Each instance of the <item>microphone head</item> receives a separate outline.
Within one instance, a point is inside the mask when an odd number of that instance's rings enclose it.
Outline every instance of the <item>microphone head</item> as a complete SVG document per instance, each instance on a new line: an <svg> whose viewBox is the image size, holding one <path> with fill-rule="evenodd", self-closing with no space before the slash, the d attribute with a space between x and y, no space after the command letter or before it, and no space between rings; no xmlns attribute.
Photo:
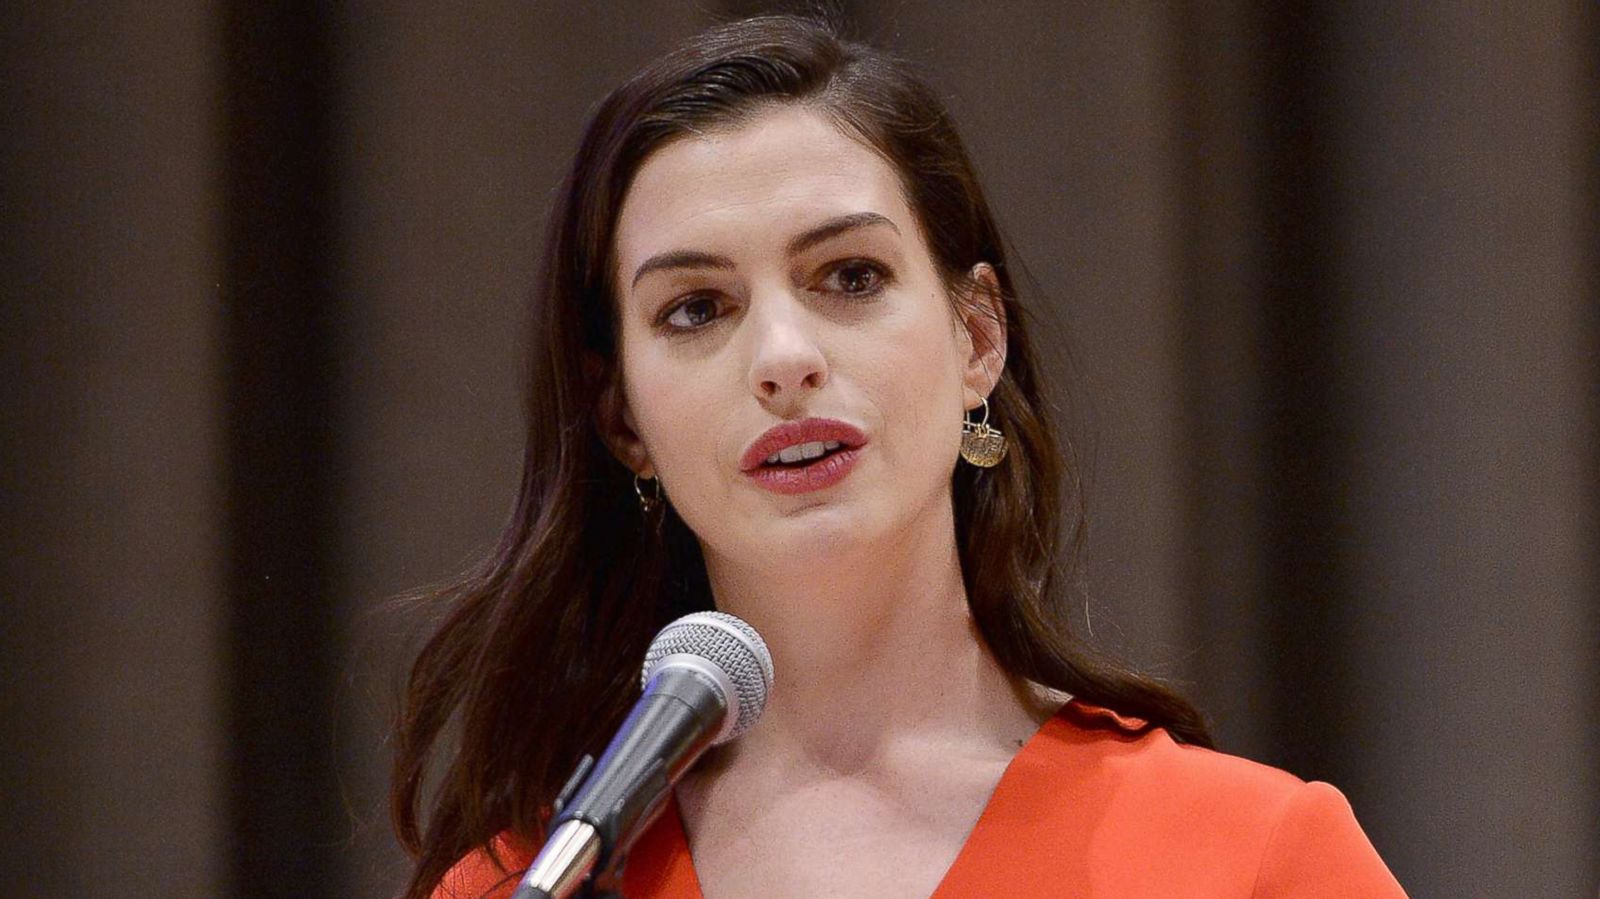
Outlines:
<svg viewBox="0 0 1600 899"><path fill-rule="evenodd" d="M752 727L763 711L774 682L773 662L767 646L755 629L739 618L722 612L694 612L670 623L657 634L649 646L641 674L641 685L646 684L659 668L681 664L704 671L707 662L712 667L711 679L717 682L729 711L728 720L714 742L719 744L740 736Z"/></svg>

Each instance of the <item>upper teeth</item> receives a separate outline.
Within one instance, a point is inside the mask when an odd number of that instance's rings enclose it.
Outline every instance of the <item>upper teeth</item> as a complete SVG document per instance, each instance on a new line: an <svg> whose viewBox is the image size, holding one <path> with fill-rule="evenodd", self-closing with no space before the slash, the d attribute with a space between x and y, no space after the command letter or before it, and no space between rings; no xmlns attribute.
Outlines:
<svg viewBox="0 0 1600 899"><path fill-rule="evenodd" d="M765 460L765 464L790 463L820 457L826 452L840 448L840 442L830 440L825 442L811 442L787 447L770 456Z"/></svg>

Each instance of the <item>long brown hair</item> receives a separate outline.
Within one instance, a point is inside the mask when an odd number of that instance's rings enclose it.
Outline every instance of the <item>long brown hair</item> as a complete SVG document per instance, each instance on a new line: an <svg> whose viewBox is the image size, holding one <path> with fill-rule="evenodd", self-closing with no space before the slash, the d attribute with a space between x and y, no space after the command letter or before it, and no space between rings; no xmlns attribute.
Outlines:
<svg viewBox="0 0 1600 899"><path fill-rule="evenodd" d="M1082 533L1081 495L1075 473L1054 434L1034 352L998 231L961 141L937 96L902 63L872 48L842 39L833 25L812 19L778 16L744 20L708 30L646 68L609 95L590 122L552 214L535 302L524 468L514 513L490 559L437 598L449 611L411 670L397 732L392 807L400 840L417 861L407 896L423 898L453 862L505 830L538 835L554 796L583 753L599 751L637 694L636 672L651 635L675 616L713 606L699 544L670 508L652 519L641 516L630 472L607 451L595 426L603 391L617 373L612 237L625 192L644 160L667 140L735 125L776 104L805 104L891 162L953 297L976 262L989 261L998 274L1007 329L1007 366L990 398L991 420L1009 436L1011 453L1001 466L983 471L959 464L952 476L959 553L971 611L988 648L1010 674L1162 726L1180 741L1209 746L1212 740L1197 710L1168 688L1097 655L1072 634L1059 566L1072 561ZM441 760L443 777L429 796L427 772ZM453 755L444 748L452 722L457 733Z"/></svg>

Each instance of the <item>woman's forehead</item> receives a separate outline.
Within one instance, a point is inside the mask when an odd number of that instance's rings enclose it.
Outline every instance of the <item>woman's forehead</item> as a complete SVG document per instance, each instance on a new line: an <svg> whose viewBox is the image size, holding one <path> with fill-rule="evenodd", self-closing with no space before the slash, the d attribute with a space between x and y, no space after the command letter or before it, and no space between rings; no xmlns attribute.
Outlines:
<svg viewBox="0 0 1600 899"><path fill-rule="evenodd" d="M841 131L832 120L818 112L794 106L778 108L736 128L673 141L649 156L632 181L617 223L616 262L625 285L641 260L664 251L708 248L696 244L716 244L721 251L786 246L797 233L842 215L872 213L890 220L901 234L914 234L912 218L894 168L872 149Z"/></svg>

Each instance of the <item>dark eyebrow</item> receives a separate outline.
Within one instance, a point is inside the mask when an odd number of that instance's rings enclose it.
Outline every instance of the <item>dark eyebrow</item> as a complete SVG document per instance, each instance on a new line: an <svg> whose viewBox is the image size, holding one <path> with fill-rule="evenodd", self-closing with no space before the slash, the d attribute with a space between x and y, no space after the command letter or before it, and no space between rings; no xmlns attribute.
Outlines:
<svg viewBox="0 0 1600 899"><path fill-rule="evenodd" d="M661 253L646 260L638 269L633 279L632 286L636 287L639 280L647 274L658 270L679 269L710 268L728 270L736 268L735 263L727 257L702 252L678 250Z"/></svg>
<svg viewBox="0 0 1600 899"><path fill-rule="evenodd" d="M786 248L788 255L796 255L817 244L847 231L875 225L886 225L899 235L900 231L891 220L884 216L873 212L859 212L832 218L798 235L790 241Z"/></svg>
<svg viewBox="0 0 1600 899"><path fill-rule="evenodd" d="M851 230L878 225L886 225L900 235L900 230L889 218L874 212L859 212L832 218L794 237L786 247L787 255L796 255L819 243ZM665 252L651 257L639 266L631 283L635 287L642 277L654 271L672 269L709 268L732 271L736 266L732 260L724 256L695 251L679 250Z"/></svg>

